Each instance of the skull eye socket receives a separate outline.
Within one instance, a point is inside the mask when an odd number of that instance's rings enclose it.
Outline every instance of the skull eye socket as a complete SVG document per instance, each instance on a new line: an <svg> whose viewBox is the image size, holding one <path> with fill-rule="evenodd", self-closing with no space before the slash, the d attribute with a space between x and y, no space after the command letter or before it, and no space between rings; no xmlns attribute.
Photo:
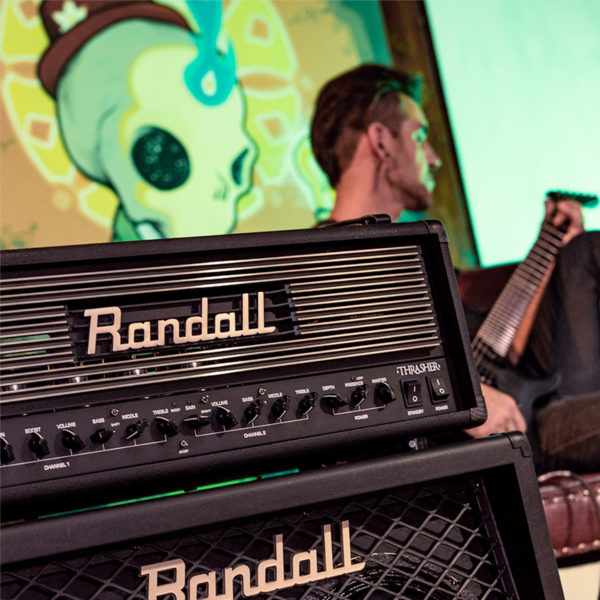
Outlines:
<svg viewBox="0 0 600 600"><path fill-rule="evenodd" d="M161 190L171 190L180 186L188 179L190 172L190 162L186 150L176 137L164 130L156 127L147 127L142 130L132 149L132 157L135 167L142 178L151 185Z"/></svg>

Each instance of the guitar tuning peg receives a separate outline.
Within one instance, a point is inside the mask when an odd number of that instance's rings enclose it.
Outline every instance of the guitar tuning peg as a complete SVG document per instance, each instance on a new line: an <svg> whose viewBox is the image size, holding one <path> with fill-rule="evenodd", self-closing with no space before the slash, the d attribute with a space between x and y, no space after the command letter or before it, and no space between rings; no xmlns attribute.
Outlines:
<svg viewBox="0 0 600 600"><path fill-rule="evenodd" d="M554 202L557 202L567 200L573 200L588 208L592 208L598 205L599 200L598 195L564 191L565 190L551 190L546 193L546 198Z"/></svg>

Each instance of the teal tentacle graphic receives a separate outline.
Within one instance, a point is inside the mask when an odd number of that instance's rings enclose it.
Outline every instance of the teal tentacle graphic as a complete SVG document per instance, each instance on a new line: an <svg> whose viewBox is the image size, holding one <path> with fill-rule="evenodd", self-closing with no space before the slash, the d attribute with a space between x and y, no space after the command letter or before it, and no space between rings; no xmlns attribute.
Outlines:
<svg viewBox="0 0 600 600"><path fill-rule="evenodd" d="M225 54L217 48L217 40L221 29L222 11L221 2L212 0L200 2L187 0L188 5L200 29L200 34L190 34L194 44L198 50L197 57L187 67L184 74L184 78L186 85L195 98L205 105L216 106L224 102L228 97L236 82L235 67L235 58L232 45L229 41Z"/></svg>

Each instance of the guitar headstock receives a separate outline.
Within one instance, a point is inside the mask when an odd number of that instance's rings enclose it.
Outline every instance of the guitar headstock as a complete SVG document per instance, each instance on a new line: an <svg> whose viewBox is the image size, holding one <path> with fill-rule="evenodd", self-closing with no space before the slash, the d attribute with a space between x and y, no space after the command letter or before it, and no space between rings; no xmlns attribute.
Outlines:
<svg viewBox="0 0 600 600"><path fill-rule="evenodd" d="M598 205L599 199L597 195L571 192L560 190L551 190L546 193L546 198L554 202L557 202L567 200L573 200L588 208L593 208Z"/></svg>

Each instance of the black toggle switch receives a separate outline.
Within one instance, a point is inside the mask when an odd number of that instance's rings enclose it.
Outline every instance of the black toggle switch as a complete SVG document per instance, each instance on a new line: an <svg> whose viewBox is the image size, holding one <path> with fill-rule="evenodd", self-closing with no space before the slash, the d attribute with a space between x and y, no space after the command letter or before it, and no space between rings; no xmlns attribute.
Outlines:
<svg viewBox="0 0 600 600"><path fill-rule="evenodd" d="M244 418L247 424L251 424L257 419L260 414L260 405L256 402L252 402L245 408L244 413Z"/></svg>
<svg viewBox="0 0 600 600"><path fill-rule="evenodd" d="M366 385L358 385L354 390L351 395L350 399L353 407L358 408L366 399L368 395L368 389Z"/></svg>
<svg viewBox="0 0 600 600"><path fill-rule="evenodd" d="M159 416L155 417L157 428L160 433L169 437L176 435L179 431L178 425L171 420L165 417Z"/></svg>
<svg viewBox="0 0 600 600"><path fill-rule="evenodd" d="M6 464L15 460L15 456L13 448L6 438L2 436L0 439L0 459L2 464Z"/></svg>
<svg viewBox="0 0 600 600"><path fill-rule="evenodd" d="M428 377L433 397L433 402L442 401L449 397L449 390L443 377L439 376Z"/></svg>
<svg viewBox="0 0 600 600"><path fill-rule="evenodd" d="M298 407L298 411L301 416L306 416L314 407L316 403L317 395L314 391L305 395L299 402Z"/></svg>
<svg viewBox="0 0 600 600"><path fill-rule="evenodd" d="M63 444L67 449L77 452L84 448L85 444L79 435L71 430L67 429L62 429L62 435L61 440Z"/></svg>
<svg viewBox="0 0 600 600"><path fill-rule="evenodd" d="M393 389L385 382L378 382L375 386L375 395L378 400L384 404L387 404L396 400L396 395Z"/></svg>
<svg viewBox="0 0 600 600"><path fill-rule="evenodd" d="M30 437L28 445L30 449L34 454L38 458L42 458L50 453L50 451L47 440L38 432L33 432Z"/></svg>
<svg viewBox="0 0 600 600"><path fill-rule="evenodd" d="M411 380L409 381L405 381L403 384L404 397L405 405L409 408L416 406L420 406L423 404L423 400L421 392L421 383L416 380Z"/></svg>
<svg viewBox="0 0 600 600"><path fill-rule="evenodd" d="M276 399L272 406L271 411L272 416L275 420L280 419L287 411L289 406L289 402L290 398L286 395Z"/></svg>
<svg viewBox="0 0 600 600"><path fill-rule="evenodd" d="M197 414L186 418L182 421L185 425L195 430L202 428L210 423L210 419L207 417L203 417Z"/></svg>
<svg viewBox="0 0 600 600"><path fill-rule="evenodd" d="M214 408L214 412L216 421L219 425L223 426L225 429L229 429L237 425L238 421L231 411L229 409L219 406Z"/></svg>
<svg viewBox="0 0 600 600"><path fill-rule="evenodd" d="M90 437L90 438L93 443L102 444L106 443L112 436L114 432L110 429L104 427L96 430Z"/></svg>
<svg viewBox="0 0 600 600"><path fill-rule="evenodd" d="M141 436L141 435L147 426L149 422L145 419L140 420L127 426L125 432L125 440L130 441L136 439Z"/></svg>
<svg viewBox="0 0 600 600"><path fill-rule="evenodd" d="M331 393L323 396L322 399L328 406L335 410L335 409L339 408L348 404L348 401L343 397L339 394Z"/></svg>

